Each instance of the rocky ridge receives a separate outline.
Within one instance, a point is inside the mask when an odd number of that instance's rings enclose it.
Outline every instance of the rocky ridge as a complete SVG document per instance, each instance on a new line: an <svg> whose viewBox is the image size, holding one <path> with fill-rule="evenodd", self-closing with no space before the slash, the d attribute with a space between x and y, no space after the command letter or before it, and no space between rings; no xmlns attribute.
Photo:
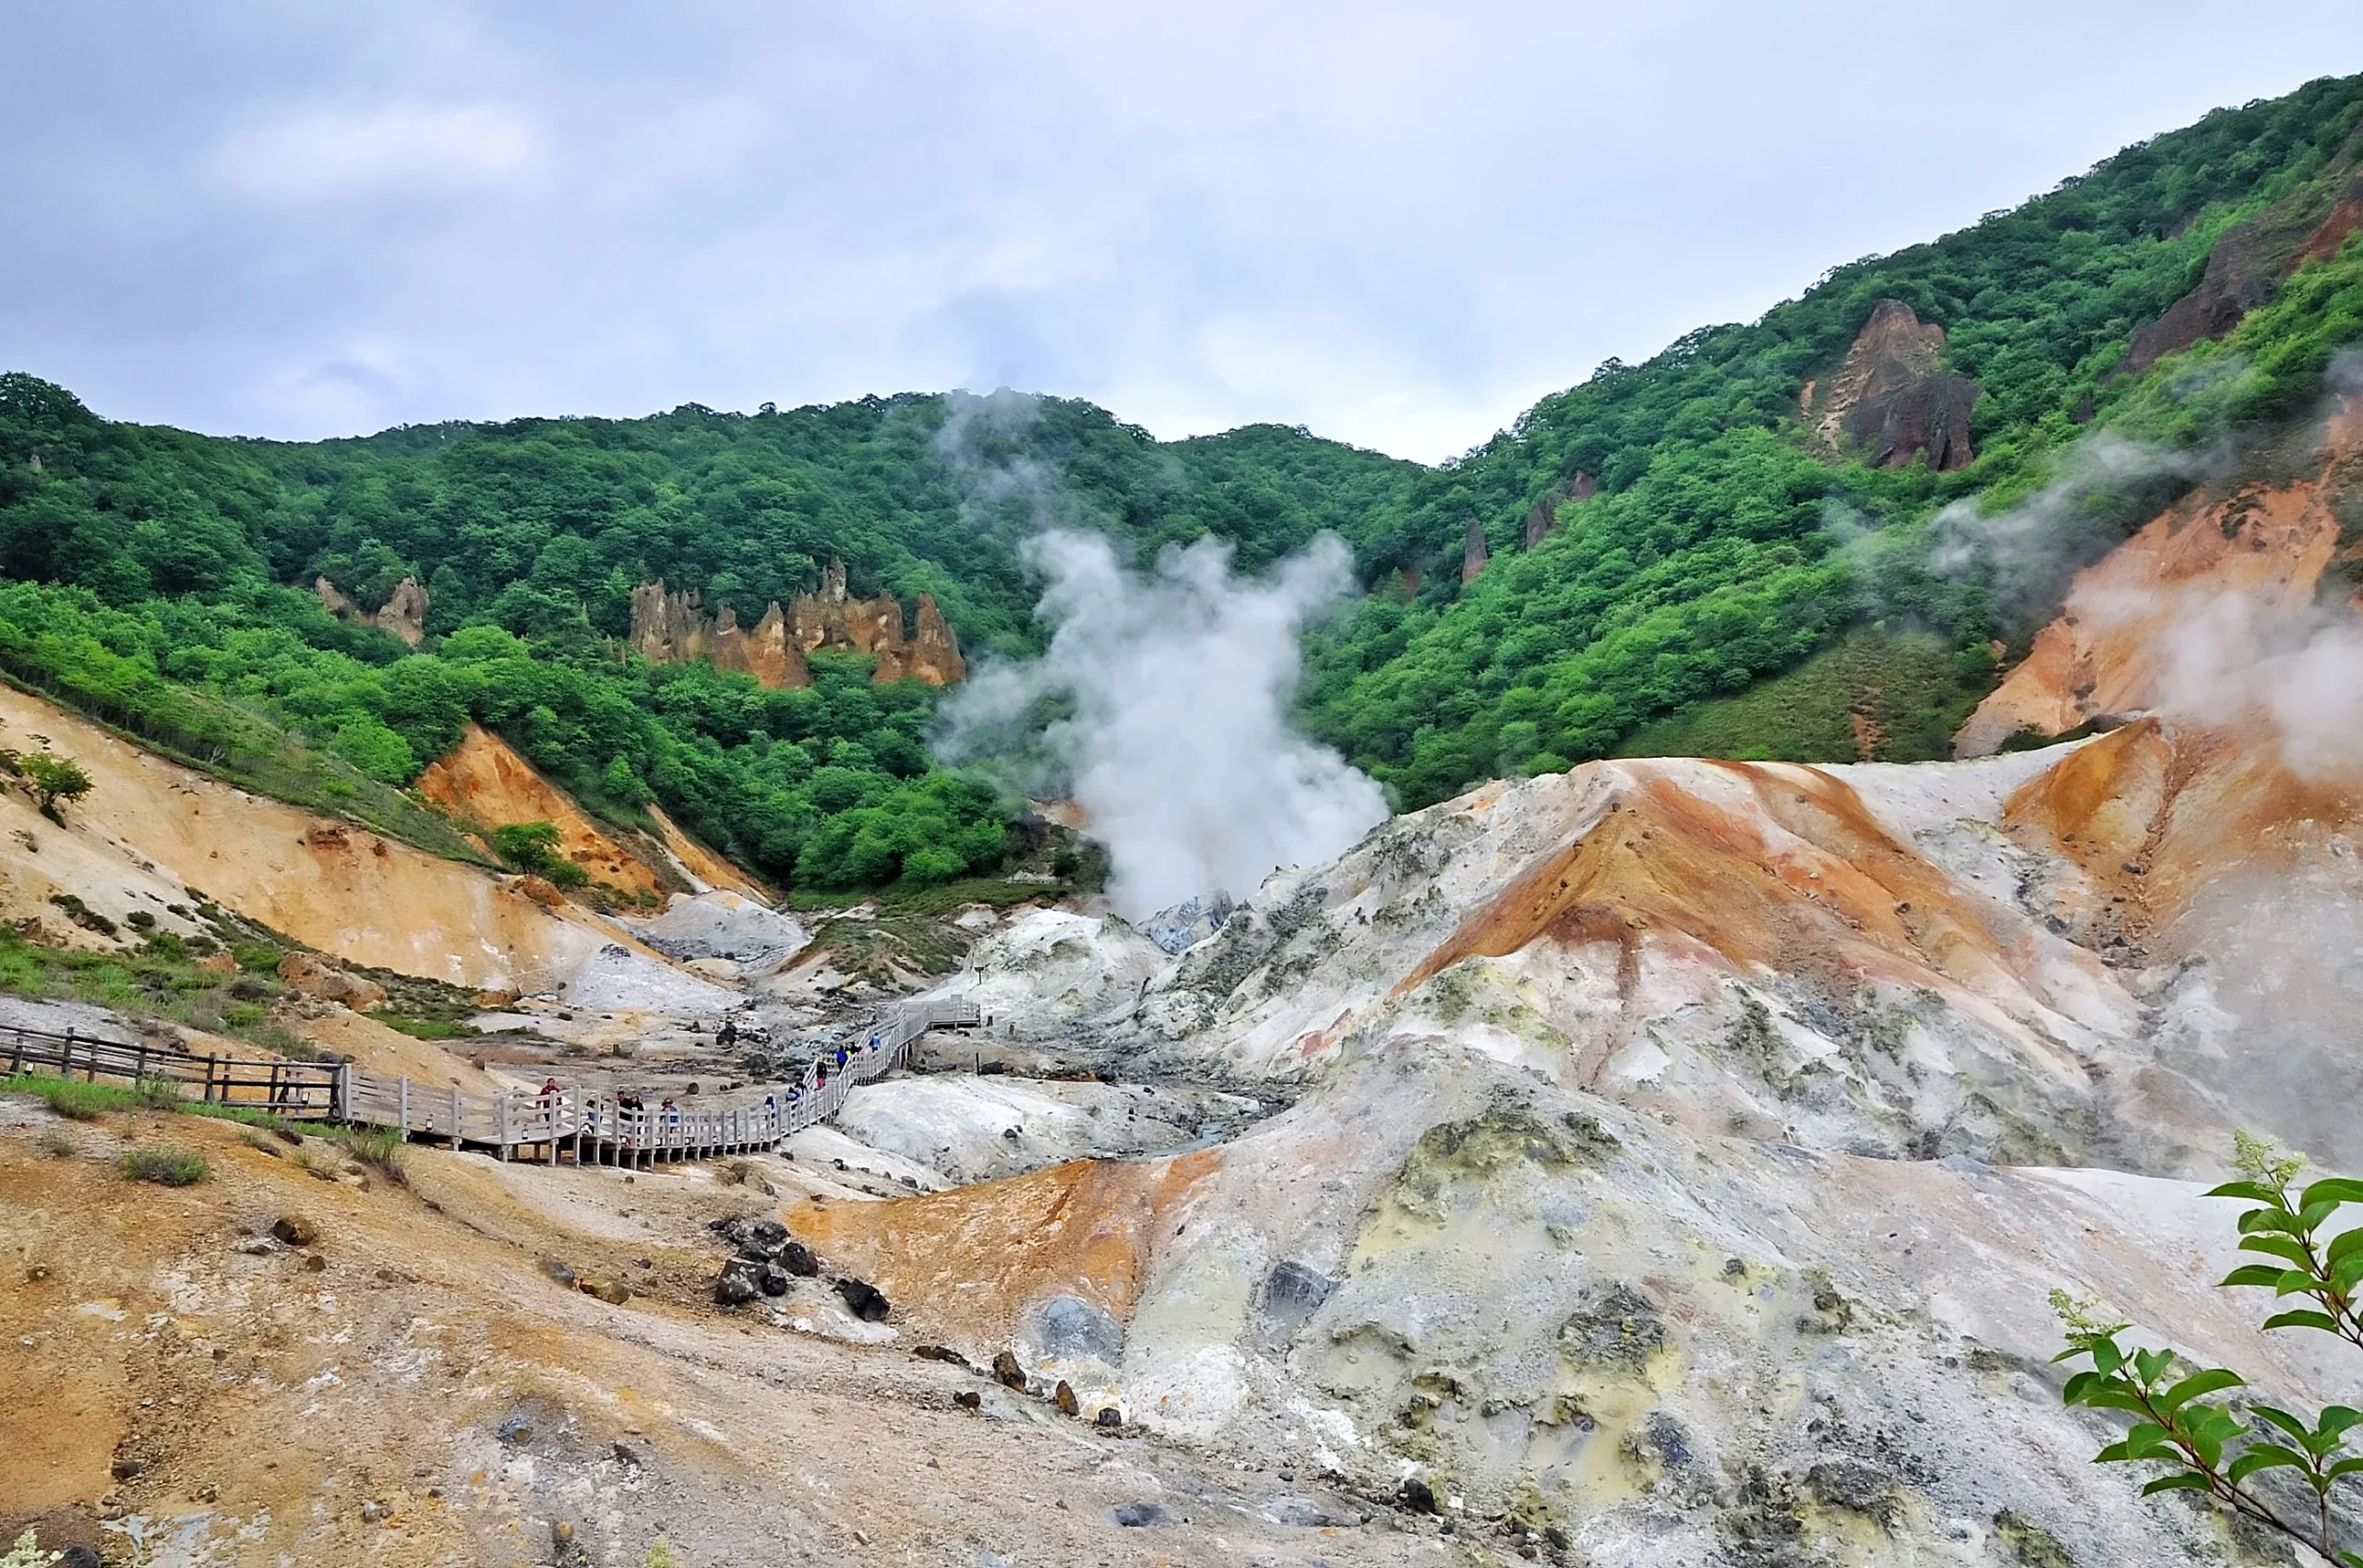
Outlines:
<svg viewBox="0 0 2363 1568"><path fill-rule="evenodd" d="M911 633L906 637L904 607L891 595L867 600L848 597L844 564L833 559L824 569L820 592L796 595L788 610L773 602L752 628L739 627L734 608L726 604L708 616L697 589L668 590L662 582L643 583L633 589L630 641L652 663L678 663L703 659L722 668L749 674L768 688L804 688L812 680L806 654L823 649L858 652L875 658L878 685L909 677L938 687L963 682L967 672L954 635L930 593L918 595Z"/></svg>

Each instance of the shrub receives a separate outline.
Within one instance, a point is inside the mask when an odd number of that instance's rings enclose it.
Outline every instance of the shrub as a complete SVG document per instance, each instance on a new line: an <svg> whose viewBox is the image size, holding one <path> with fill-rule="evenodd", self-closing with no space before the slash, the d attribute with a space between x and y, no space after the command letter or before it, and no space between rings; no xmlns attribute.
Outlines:
<svg viewBox="0 0 2363 1568"><path fill-rule="evenodd" d="M21 758L16 770L36 801L42 815L62 824L61 803L78 799L93 789L93 780L71 759L40 751Z"/></svg>
<svg viewBox="0 0 2363 1568"><path fill-rule="evenodd" d="M174 1187L187 1186L204 1180L210 1173L210 1167L203 1155L188 1150L150 1147L129 1151L123 1158L122 1168L125 1179Z"/></svg>
<svg viewBox="0 0 2363 1568"><path fill-rule="evenodd" d="M403 1160L403 1141L396 1130L375 1128L342 1128L331 1134L332 1141L344 1154L376 1170L389 1181L399 1185L406 1183L407 1174Z"/></svg>
<svg viewBox="0 0 2363 1568"><path fill-rule="evenodd" d="M139 1081L132 1091L138 1104L149 1108L166 1110L178 1110L184 1107L186 1098L183 1086L173 1080L158 1077L150 1077Z"/></svg>
<svg viewBox="0 0 2363 1568"><path fill-rule="evenodd" d="M27 1527L17 1539L13 1547L6 1554L0 1554L0 1568L46 1568L62 1561L63 1553L47 1551L40 1548L35 1531Z"/></svg>

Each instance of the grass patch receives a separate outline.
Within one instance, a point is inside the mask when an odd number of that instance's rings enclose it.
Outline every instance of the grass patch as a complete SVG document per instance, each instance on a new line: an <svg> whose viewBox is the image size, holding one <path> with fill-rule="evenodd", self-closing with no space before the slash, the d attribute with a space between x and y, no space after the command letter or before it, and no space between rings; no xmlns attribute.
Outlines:
<svg viewBox="0 0 2363 1568"><path fill-rule="evenodd" d="M914 888L896 885L874 893L790 891L786 905L795 910L824 913L866 905L874 906L881 914L920 916L951 915L971 905L983 904L998 910L1030 901L1051 901L1074 895L1079 889L1066 882L1014 882L1000 878L978 878Z"/></svg>
<svg viewBox="0 0 2363 1568"><path fill-rule="evenodd" d="M0 991L27 997L79 1000L106 1008L129 1018L164 1021L209 1032L235 1034L268 1048L306 1059L317 1054L301 1040L269 1022L268 1003L283 990L273 971L285 949L257 939L244 925L222 916L218 939L157 932L135 948L106 952L72 951L38 946L12 928L0 927ZM237 956L242 972L226 974L198 967L198 960L226 950ZM199 905L200 917L211 920L221 913L210 905Z"/></svg>
<svg viewBox="0 0 2363 1568"><path fill-rule="evenodd" d="M330 1141L348 1156L376 1171L387 1180L398 1185L406 1183L407 1175L403 1158L404 1141L395 1130L389 1128L342 1127L330 1133Z"/></svg>
<svg viewBox="0 0 2363 1568"><path fill-rule="evenodd" d="M130 1151L123 1157L122 1169L126 1179L175 1187L190 1186L207 1179L210 1167L202 1154L188 1150L150 1147Z"/></svg>
<svg viewBox="0 0 2363 1568"><path fill-rule="evenodd" d="M86 1082L24 1072L0 1080L0 1092L30 1095L46 1103L55 1114L76 1120L93 1120L107 1113L138 1108L149 1103L139 1089L121 1084Z"/></svg>
<svg viewBox="0 0 2363 1568"><path fill-rule="evenodd" d="M413 1016L395 1012L380 1011L371 1015L389 1027L414 1038L430 1041L478 1037L481 1032L470 1024L453 1019Z"/></svg>
<svg viewBox="0 0 2363 1568"><path fill-rule="evenodd" d="M1915 761L1950 758L1950 737L1994 683L1994 664L1983 648L1963 652L1931 633L1861 626L1795 669L1731 696L1710 699L1632 732L1615 751L1623 757L1695 757L1805 762Z"/></svg>

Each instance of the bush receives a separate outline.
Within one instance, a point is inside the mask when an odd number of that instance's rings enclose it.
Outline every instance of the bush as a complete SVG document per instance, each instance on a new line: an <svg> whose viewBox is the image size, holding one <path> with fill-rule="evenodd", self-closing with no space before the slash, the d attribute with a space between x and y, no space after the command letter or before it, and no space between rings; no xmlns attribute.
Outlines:
<svg viewBox="0 0 2363 1568"><path fill-rule="evenodd" d="M151 1147L134 1150L125 1155L122 1165L123 1174L126 1179L175 1187L188 1186L206 1179L210 1170L204 1155L194 1151Z"/></svg>

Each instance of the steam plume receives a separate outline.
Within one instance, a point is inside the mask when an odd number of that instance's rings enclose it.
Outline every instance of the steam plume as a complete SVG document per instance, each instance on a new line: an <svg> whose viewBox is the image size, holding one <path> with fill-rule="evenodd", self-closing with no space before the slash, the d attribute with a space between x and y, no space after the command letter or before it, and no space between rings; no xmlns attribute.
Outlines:
<svg viewBox="0 0 2363 1568"><path fill-rule="evenodd" d="M949 703L945 754L962 760L1003 750L1046 699L1067 708L1042 736L1111 858L1110 897L1120 913L1137 919L1213 888L1244 897L1276 867L1329 859L1388 815L1380 789L1333 750L1312 744L1289 726L1286 705L1300 670L1298 635L1308 618L1351 590L1350 552L1326 533L1258 580L1233 576L1229 545L1210 538L1160 554L1150 574L1126 569L1104 536L1060 528L1029 540L1023 554L1049 580L1036 614L1056 628L1042 659L986 666Z"/></svg>

